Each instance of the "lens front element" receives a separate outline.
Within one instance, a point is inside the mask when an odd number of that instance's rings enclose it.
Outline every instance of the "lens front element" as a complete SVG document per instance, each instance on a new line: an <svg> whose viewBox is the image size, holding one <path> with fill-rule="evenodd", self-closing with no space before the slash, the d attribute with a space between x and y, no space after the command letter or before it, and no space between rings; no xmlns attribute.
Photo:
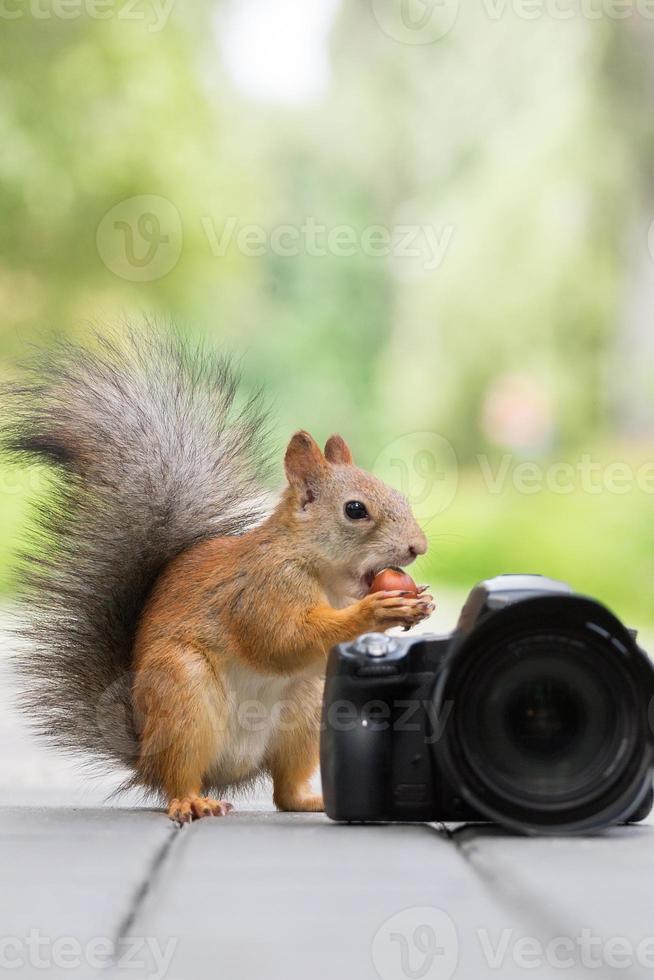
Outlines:
<svg viewBox="0 0 654 980"><path fill-rule="evenodd" d="M563 634L517 638L494 652L483 680L479 679L465 699L466 735L463 748L470 764L484 782L513 802L553 809L574 801L581 803L596 791L600 782L611 778L628 746L632 726L624 711L626 697L619 697L625 680L617 670L600 669L597 657L583 644Z"/></svg>
<svg viewBox="0 0 654 980"><path fill-rule="evenodd" d="M443 738L435 747L439 764L472 808L491 819L522 830L544 832L575 832L602 826L628 817L638 805L651 770L652 750L645 706L651 668L624 629L606 609L588 600L578 598L525 602L489 617L455 647L435 696L441 709L444 703L452 704L452 718Z"/></svg>

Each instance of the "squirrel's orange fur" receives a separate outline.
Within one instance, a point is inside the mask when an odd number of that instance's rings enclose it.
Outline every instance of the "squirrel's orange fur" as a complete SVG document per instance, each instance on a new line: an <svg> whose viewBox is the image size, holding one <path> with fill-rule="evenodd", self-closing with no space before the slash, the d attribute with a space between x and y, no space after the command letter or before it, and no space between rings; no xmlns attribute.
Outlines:
<svg viewBox="0 0 654 980"><path fill-rule="evenodd" d="M287 447L285 462L288 485L274 513L268 517L262 487L266 473L268 417L260 397L241 398L236 373L226 359L147 324L120 335L96 335L88 347L62 341L33 356L17 383L4 389L6 408L0 432L0 448L18 460L43 461L56 468L55 488L35 514L33 546L24 557L21 595L22 645L16 659L22 681L21 704L50 743L107 767L117 764L132 771L130 782L166 797L171 817L181 821L229 811L219 796L266 773L273 777L275 805L285 809L319 809L322 801L310 792L310 778L317 765L322 676L329 647L365 631L415 623L430 611L430 596L367 595L374 573L388 565L406 565L427 546L404 497L354 465L344 440L332 435L322 452L308 433L298 432ZM345 504L359 500L355 515Z"/></svg>
<svg viewBox="0 0 654 980"><path fill-rule="evenodd" d="M288 446L285 462L289 485L273 515L245 535L206 540L175 558L160 576L142 614L135 641L135 705L142 735L137 774L144 784L161 789L169 800L169 816L180 821L226 812L226 804L206 796L209 787L236 784L264 771L272 775L275 805L284 810L322 810L322 799L312 794L309 781L317 766L321 683L327 653L334 644L352 639L362 632L416 623L431 611L431 598L423 594L415 599L392 593L366 594L366 575L388 564L405 564L426 550L426 541L403 497L355 465L341 437L331 437L323 454L308 433L298 432ZM344 515L344 504L351 499L363 502L370 517L354 522ZM253 694L250 718L239 699Z"/></svg>

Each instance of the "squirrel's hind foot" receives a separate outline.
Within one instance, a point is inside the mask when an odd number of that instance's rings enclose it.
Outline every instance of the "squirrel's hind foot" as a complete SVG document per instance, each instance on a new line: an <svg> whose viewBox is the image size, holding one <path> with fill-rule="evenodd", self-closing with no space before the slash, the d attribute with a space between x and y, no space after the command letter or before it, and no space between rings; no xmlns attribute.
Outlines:
<svg viewBox="0 0 654 980"><path fill-rule="evenodd" d="M172 799L168 808L168 817L173 821L182 824L205 817L218 816L225 816L234 809L231 803L197 795L190 795L185 797Z"/></svg>
<svg viewBox="0 0 654 980"><path fill-rule="evenodd" d="M309 795L306 796L294 798L277 803L278 809L288 812L324 812L324 806L323 797L320 795Z"/></svg>

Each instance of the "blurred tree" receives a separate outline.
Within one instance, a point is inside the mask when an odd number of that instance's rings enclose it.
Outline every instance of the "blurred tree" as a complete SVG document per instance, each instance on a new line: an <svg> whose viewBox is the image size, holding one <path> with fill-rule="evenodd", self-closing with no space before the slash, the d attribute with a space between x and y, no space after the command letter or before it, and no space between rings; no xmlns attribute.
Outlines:
<svg viewBox="0 0 654 980"><path fill-rule="evenodd" d="M104 20L88 14L80 2L75 18L35 14L26 1L0 31L0 301L0 371L5 373L22 340L50 327L72 331L144 310L240 354L247 384L267 386L277 406L279 442L300 424L322 437L341 428L366 466L404 433L437 432L450 439L463 466L461 491L442 522L461 535L444 558L438 551L428 570L458 582L516 564L572 576L625 603L644 579L654 583L645 493L632 499L490 495L476 467L476 453L570 457L591 446L607 461L621 455L613 440L630 432L651 440L654 352L648 314L654 295L654 267L646 240L654 212L651 25L640 20L520 18L511 5L462 5L455 28L432 44L403 44L380 27L397 7L395 0L340 0L329 45L333 81L324 94L292 104L258 101L237 85L223 51L231 43L236 0L138 6L142 19L127 17L121 0ZM0 517L0 555L12 548L27 489L0 468L4 491ZM623 576L609 557L620 546L631 571ZM513 438L522 415L536 421ZM606 541L597 542L596 526L608 528Z"/></svg>
<svg viewBox="0 0 654 980"><path fill-rule="evenodd" d="M652 170L654 155L654 119L652 115L652 103L654 96L654 65L651 55L654 38L654 23L638 14L627 21L611 22L605 32L605 43L599 79L605 113L613 130L622 141L624 149L620 171L621 185L613 203L616 231L616 249L619 259L620 299L614 344L606 361L606 389L618 430L625 436L642 441L654 435L654 332L652 328L652 310L654 306L654 176Z"/></svg>

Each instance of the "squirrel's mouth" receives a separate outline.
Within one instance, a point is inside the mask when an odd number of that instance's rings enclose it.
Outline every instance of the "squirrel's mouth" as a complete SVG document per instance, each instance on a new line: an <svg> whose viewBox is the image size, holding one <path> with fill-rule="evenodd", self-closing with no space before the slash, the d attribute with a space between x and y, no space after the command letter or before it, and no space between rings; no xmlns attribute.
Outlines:
<svg viewBox="0 0 654 980"><path fill-rule="evenodd" d="M362 574L359 581L359 598L362 598L367 595L371 587L376 574L377 574L378 570L377 568L371 568Z"/></svg>

